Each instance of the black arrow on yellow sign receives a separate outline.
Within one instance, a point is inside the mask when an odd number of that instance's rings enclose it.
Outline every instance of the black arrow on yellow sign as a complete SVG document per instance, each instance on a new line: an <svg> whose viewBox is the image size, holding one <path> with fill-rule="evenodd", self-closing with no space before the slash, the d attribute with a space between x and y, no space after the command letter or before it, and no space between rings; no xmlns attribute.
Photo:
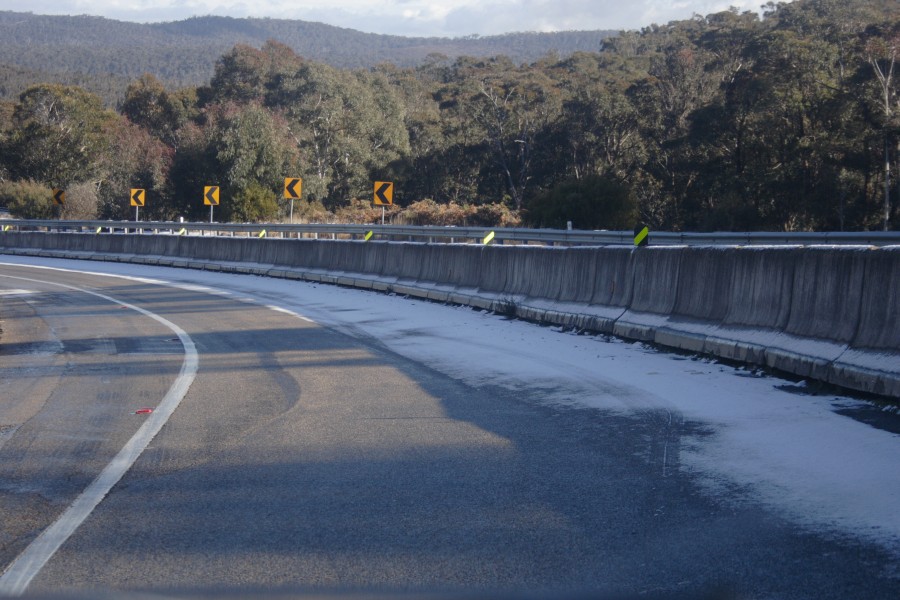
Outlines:
<svg viewBox="0 0 900 600"><path fill-rule="evenodd" d="M64 190L60 189L53 189L53 200L56 205L65 205L65 198L66 194Z"/></svg>
<svg viewBox="0 0 900 600"><path fill-rule="evenodd" d="M374 193L374 205L393 205L393 182L375 182Z"/></svg>
<svg viewBox="0 0 900 600"><path fill-rule="evenodd" d="M145 189L133 188L131 191L131 200L130 202L131 206L139 207L143 207L145 204Z"/></svg>
<svg viewBox="0 0 900 600"><path fill-rule="evenodd" d="M204 191L204 204L210 206L214 206L219 205L219 186L205 186Z"/></svg>
<svg viewBox="0 0 900 600"><path fill-rule="evenodd" d="M285 178L284 183L284 199L298 199L301 197L302 187L302 178Z"/></svg>

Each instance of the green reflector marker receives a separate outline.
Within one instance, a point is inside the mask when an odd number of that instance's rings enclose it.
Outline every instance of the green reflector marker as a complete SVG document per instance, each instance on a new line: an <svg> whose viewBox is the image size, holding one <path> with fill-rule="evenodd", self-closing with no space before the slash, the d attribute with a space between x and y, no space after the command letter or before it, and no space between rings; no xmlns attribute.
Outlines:
<svg viewBox="0 0 900 600"><path fill-rule="evenodd" d="M365 241L369 241L373 236L373 231L369 231L365 234L364 239Z"/></svg>
<svg viewBox="0 0 900 600"><path fill-rule="evenodd" d="M647 226L639 225L635 228L634 246L647 246L649 241L649 229Z"/></svg>
<svg viewBox="0 0 900 600"><path fill-rule="evenodd" d="M495 233L496 232L492 231L491 232L487 234L483 240L483 244L486 245L490 244L494 239L495 237Z"/></svg>

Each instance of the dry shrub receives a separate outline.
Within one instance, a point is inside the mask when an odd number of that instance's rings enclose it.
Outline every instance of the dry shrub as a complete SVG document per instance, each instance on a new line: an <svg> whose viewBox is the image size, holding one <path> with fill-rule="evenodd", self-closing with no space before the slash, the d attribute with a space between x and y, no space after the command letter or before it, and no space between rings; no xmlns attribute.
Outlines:
<svg viewBox="0 0 900 600"><path fill-rule="evenodd" d="M430 198L412 204L401 213L402 218L407 224L425 226L449 226L512 227L520 224L518 213L501 204L489 204L474 206L466 204L462 205L452 202L445 204L439 204Z"/></svg>
<svg viewBox="0 0 900 600"><path fill-rule="evenodd" d="M62 209L62 218L68 220L91 220L96 219L98 214L99 198L98 192L96 184L89 182L70 185L66 191L65 204Z"/></svg>
<svg viewBox="0 0 900 600"><path fill-rule="evenodd" d="M504 204L494 203L476 206L470 218L470 222L473 226L496 227L517 227L521 225L521 219L518 211L512 210Z"/></svg>
<svg viewBox="0 0 900 600"><path fill-rule="evenodd" d="M381 222L382 216L382 207L373 205L365 200L353 199L348 206L339 207L335 210L334 217L336 222L341 223L364 224L376 224ZM395 206L385 206L385 216L386 222L400 211L399 207Z"/></svg>

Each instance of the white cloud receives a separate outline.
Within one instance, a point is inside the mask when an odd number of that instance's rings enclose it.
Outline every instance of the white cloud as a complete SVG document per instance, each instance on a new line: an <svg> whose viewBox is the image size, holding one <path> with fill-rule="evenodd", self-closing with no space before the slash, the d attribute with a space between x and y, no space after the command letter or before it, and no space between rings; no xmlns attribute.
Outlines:
<svg viewBox="0 0 900 600"><path fill-rule="evenodd" d="M762 0L603 0L336 0L324 3L317 0L0 0L0 9L45 14L91 14L121 20L145 22L168 21L209 14L239 17L268 17L316 21L375 33L434 36L490 35L518 31L546 31L612 29L636 29L650 24L690 18L694 13L703 15L726 10L732 5L741 10L759 10Z"/></svg>

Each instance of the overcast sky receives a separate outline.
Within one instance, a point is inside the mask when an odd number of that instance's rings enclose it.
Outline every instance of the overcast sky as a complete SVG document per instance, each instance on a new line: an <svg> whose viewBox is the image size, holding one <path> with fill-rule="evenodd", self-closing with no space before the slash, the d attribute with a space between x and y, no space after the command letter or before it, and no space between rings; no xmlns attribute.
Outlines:
<svg viewBox="0 0 900 600"><path fill-rule="evenodd" d="M734 6L741 10L758 11L765 0L0 0L0 9L41 14L95 15L124 21L153 22L179 20L193 16L217 15L239 17L268 17L315 21L369 32L411 36L441 36L490 35L510 32L615 29L637 29L643 26L718 12Z"/></svg>

